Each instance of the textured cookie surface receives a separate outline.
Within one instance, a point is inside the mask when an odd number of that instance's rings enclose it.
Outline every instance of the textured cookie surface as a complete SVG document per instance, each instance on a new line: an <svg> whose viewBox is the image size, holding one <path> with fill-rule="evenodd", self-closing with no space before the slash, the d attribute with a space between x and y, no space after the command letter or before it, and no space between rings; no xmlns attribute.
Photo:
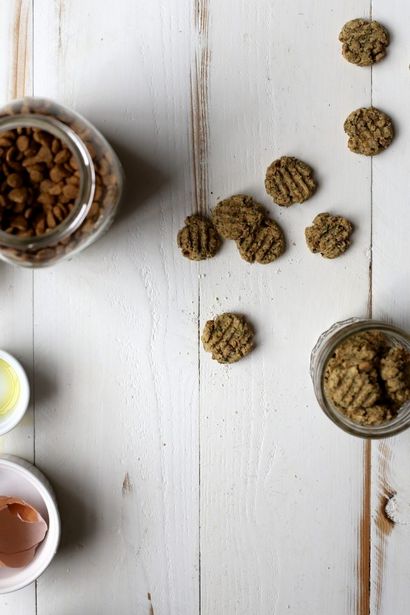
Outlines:
<svg viewBox="0 0 410 615"><path fill-rule="evenodd" d="M284 252L285 248L285 241L283 233L278 224L269 218L265 218L259 226L248 228L236 242L241 256L245 260L251 263L256 262L262 264L267 264L272 262Z"/></svg>
<svg viewBox="0 0 410 615"><path fill-rule="evenodd" d="M386 356L381 359L381 377L385 383L387 392L391 399L398 404L402 405L410 399L410 353L401 347L396 347L390 349Z"/></svg>
<svg viewBox="0 0 410 615"><path fill-rule="evenodd" d="M365 370L374 367L378 368L380 356L384 353L388 351L388 345L386 337L380 332L375 330L362 332L351 336L336 348L334 355L338 363L346 366L359 365L360 369Z"/></svg>
<svg viewBox="0 0 410 615"><path fill-rule="evenodd" d="M366 370L361 370L359 365L346 366L329 363L326 378L326 385L329 393L333 401L339 406L346 409L368 408L373 406L379 401L381 394L381 390L378 384L377 377L377 371L373 368Z"/></svg>
<svg viewBox="0 0 410 615"><path fill-rule="evenodd" d="M339 39L342 43L342 52L344 57L351 63L361 66L368 66L377 62L384 58L386 54L386 48L390 43L388 31L377 21L368 21L364 19L355 19L346 23L339 34Z"/></svg>
<svg viewBox="0 0 410 615"><path fill-rule="evenodd" d="M284 156L279 159L275 160L268 168L266 173L265 184L266 191L278 205L285 206L289 206L296 203L302 203L312 196L316 189L316 183L313 176L313 171L309 165L293 157Z"/></svg>
<svg viewBox="0 0 410 615"><path fill-rule="evenodd" d="M183 255L191 260L198 261L213 257L219 249L221 242L220 238L216 230L210 221L205 217L198 215L193 215L186 218L184 227L179 232L177 238L177 243Z"/></svg>
<svg viewBox="0 0 410 615"><path fill-rule="evenodd" d="M386 405L383 404L377 405L365 408L349 408L344 411L347 417L358 424L370 426L377 426L394 418L398 414L395 410Z"/></svg>
<svg viewBox="0 0 410 615"><path fill-rule="evenodd" d="M378 154L387 148L392 142L394 135L394 130L392 121L388 115L374 107L361 108L354 111L349 115L344 124L344 130L349 137L348 142L348 146L351 151L364 155L369 156Z"/></svg>
<svg viewBox="0 0 410 615"><path fill-rule="evenodd" d="M337 409L347 417L358 424L372 426L379 425L394 418L397 414L401 404L396 401L389 393L388 389L383 381L382 373L385 357L390 357L391 347L388 339L381 331L373 330L352 335L340 344L336 348L326 367L324 377L324 387L326 395ZM385 376L391 378L397 379L397 372L386 371Z"/></svg>
<svg viewBox="0 0 410 615"><path fill-rule="evenodd" d="M350 245L350 237L353 230L353 226L346 218L339 216L335 216L328 213L321 213L314 218L312 226L305 228L305 236L308 247L314 253L318 253L327 258L332 259L341 255Z"/></svg>
<svg viewBox="0 0 410 615"><path fill-rule="evenodd" d="M216 360L220 363L233 363L239 360L250 352L253 347L253 339L254 333L253 329L243 316L230 313L223 313L214 319L206 322L203 333L201 337L205 351L212 353L212 358Z"/></svg>
<svg viewBox="0 0 410 615"><path fill-rule="evenodd" d="M258 204L251 196L245 195L235 195L218 203L212 212L212 221L219 234L226 239L237 240L250 228L260 225L265 215L265 211L262 205Z"/></svg>

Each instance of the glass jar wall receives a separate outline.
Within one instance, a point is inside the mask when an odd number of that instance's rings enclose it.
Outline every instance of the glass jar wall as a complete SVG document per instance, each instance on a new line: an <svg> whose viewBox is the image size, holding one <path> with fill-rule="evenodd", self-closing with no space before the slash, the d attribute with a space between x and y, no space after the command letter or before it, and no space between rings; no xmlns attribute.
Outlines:
<svg viewBox="0 0 410 615"><path fill-rule="evenodd" d="M94 242L111 224L119 204L123 185L123 172L117 156L107 141L95 127L77 113L49 100L36 98L26 98L11 103L0 109L0 180L2 188L0 194L0 258L10 263L28 267L40 267L50 265L72 256Z"/></svg>
<svg viewBox="0 0 410 615"><path fill-rule="evenodd" d="M410 426L410 400L404 403L393 417L380 424L361 424L353 420L338 408L329 397L325 384L326 369L336 350L348 340L359 334L371 332L380 332L386 341L388 348L401 348L410 353L410 336L405 332L391 325L381 321L361 318L352 318L347 320L336 323L321 335L311 354L310 371L316 397L321 408L330 419L342 429L350 434L365 438L383 438L397 434ZM354 389L350 385L350 391Z"/></svg>

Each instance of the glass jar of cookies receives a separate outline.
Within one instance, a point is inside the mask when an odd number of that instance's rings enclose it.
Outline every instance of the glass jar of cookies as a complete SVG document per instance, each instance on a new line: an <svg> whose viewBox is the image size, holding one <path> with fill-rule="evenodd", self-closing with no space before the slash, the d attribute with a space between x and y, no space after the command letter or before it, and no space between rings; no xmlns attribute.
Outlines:
<svg viewBox="0 0 410 615"><path fill-rule="evenodd" d="M321 335L311 354L310 370L316 397L325 414L336 424L346 432L364 438L383 438L397 434L410 426L410 334L382 321L360 318L352 318L335 324Z"/></svg>
<svg viewBox="0 0 410 615"><path fill-rule="evenodd" d="M91 244L110 226L120 202L123 183L123 173L118 159L110 145L94 126L77 113L49 100L29 97L14 102L0 109L0 258L10 263L28 267L43 267L71 257Z"/></svg>

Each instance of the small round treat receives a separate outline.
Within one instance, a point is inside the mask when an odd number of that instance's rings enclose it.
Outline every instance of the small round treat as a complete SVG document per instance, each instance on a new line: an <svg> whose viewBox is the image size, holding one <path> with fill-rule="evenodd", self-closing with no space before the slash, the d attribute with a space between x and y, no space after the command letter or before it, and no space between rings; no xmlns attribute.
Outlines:
<svg viewBox="0 0 410 615"><path fill-rule="evenodd" d="M249 353L253 347L253 339L254 333L253 329L243 316L230 313L223 313L213 320L207 321L201 338L205 351L212 353L212 358L223 364L236 362Z"/></svg>
<svg viewBox="0 0 410 615"><path fill-rule="evenodd" d="M263 206L257 203L251 196L245 195L235 195L218 203L212 212L212 221L218 232L224 239L238 240L246 230L260 225L264 217L265 213Z"/></svg>
<svg viewBox="0 0 410 615"><path fill-rule="evenodd" d="M353 152L368 156L376 155L386 149L392 142L394 135L394 131L391 118L383 112L374 107L361 108L354 111L348 116L344 124L344 130L349 137L348 144L349 149Z"/></svg>
<svg viewBox="0 0 410 615"><path fill-rule="evenodd" d="M410 399L410 354L404 347L396 347L390 349L386 356L381 359L381 368L380 372L382 380L384 381L387 393L390 398L395 404L402 405Z"/></svg>
<svg viewBox="0 0 410 615"><path fill-rule="evenodd" d="M267 264L272 262L284 252L285 248L285 241L283 233L278 224L269 218L265 218L259 226L248 229L236 242L241 256L245 260L250 263L256 262L262 264Z"/></svg>
<svg viewBox="0 0 410 615"><path fill-rule="evenodd" d="M316 216L313 221L313 225L305 229L305 236L308 247L314 253L320 253L323 257L331 259L336 258L346 251L350 244L350 236L353 231L353 226L346 218L339 216L334 216L328 213L321 213Z"/></svg>
<svg viewBox="0 0 410 615"><path fill-rule="evenodd" d="M365 331L351 336L337 347L334 353L335 360L339 364L348 367L355 365L362 371L368 371L373 367L378 368L380 355L386 351L387 347L387 341L385 336L380 331Z"/></svg>
<svg viewBox="0 0 410 615"><path fill-rule="evenodd" d="M390 41L388 32L381 24L376 21L370 21L363 19L354 19L345 24L339 35L339 39L342 43L342 52L344 57L351 63L361 66L368 66L380 61L386 56L386 49Z"/></svg>
<svg viewBox="0 0 410 615"><path fill-rule="evenodd" d="M381 397L381 390L377 378L377 370L373 368L363 370L357 365L346 367L337 363L336 359L331 359L326 369L325 376L325 386L330 399L340 408L348 409L369 408L375 405Z"/></svg>
<svg viewBox="0 0 410 615"><path fill-rule="evenodd" d="M184 227L179 232L177 238L177 243L183 255L191 260L198 261L213 257L219 249L221 242L219 235L210 221L206 218L200 215L193 215L186 218Z"/></svg>
<svg viewBox="0 0 410 615"><path fill-rule="evenodd" d="M266 173L265 184L266 191L272 198L276 204L287 207L296 203L302 203L311 197L315 191L317 186L313 176L313 171L311 167L305 163L293 157L284 156L279 159L275 160L268 168Z"/></svg>

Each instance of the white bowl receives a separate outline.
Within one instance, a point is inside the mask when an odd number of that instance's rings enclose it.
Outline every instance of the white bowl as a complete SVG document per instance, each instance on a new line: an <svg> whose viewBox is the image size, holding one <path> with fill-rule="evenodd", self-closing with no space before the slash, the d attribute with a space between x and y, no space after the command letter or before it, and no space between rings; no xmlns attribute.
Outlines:
<svg viewBox="0 0 410 615"><path fill-rule="evenodd" d="M19 380L20 387L20 391L18 399L14 407L8 411L5 415L0 415L0 435L3 435L15 427L22 419L29 405L30 393L30 388L27 376L21 364L11 355L5 351L0 350L0 359L2 359L10 365L14 370Z"/></svg>
<svg viewBox="0 0 410 615"><path fill-rule="evenodd" d="M5 455L0 458L0 495L15 496L25 500L39 512L48 524L48 531L43 541L39 546L31 563L22 568L0 568L0 594L8 593L22 588L33 582L41 575L51 562L57 550L60 539L60 518L54 494L50 484L42 473L30 463L20 458L9 455Z"/></svg>

